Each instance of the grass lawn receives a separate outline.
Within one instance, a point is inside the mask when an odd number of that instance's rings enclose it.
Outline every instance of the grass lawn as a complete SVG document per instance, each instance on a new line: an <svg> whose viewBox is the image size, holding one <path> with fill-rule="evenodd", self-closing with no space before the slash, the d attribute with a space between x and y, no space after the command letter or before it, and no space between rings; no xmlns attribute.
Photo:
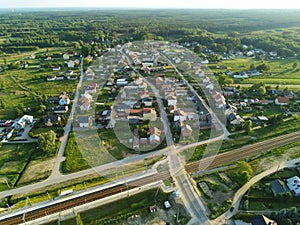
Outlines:
<svg viewBox="0 0 300 225"><path fill-rule="evenodd" d="M24 170L32 155L36 148L36 144L3 144L3 145L0 149L0 190L5 190L9 188L8 186L13 187L15 186L20 176Z"/></svg>
<svg viewBox="0 0 300 225"><path fill-rule="evenodd" d="M287 121L283 121L279 124L275 126L269 126L261 127L260 129L256 129L252 131L249 135L245 136L245 134L243 133L230 136L231 140L227 140L223 141L222 148L219 150L222 152L231 150L237 148L241 147L244 145L249 144L268 139L282 135L297 131L300 129L300 117L298 116L292 118L292 119Z"/></svg>
<svg viewBox="0 0 300 225"><path fill-rule="evenodd" d="M300 73L298 68L293 69L293 63L298 61L295 59L284 59L264 60L264 61L256 59L250 58L235 58L237 59L225 60L217 64L209 64L209 67L216 73L222 72L224 74L227 69L234 73L237 72L246 71L250 70L250 65L253 64L257 66L264 63L270 66L270 70L263 72L263 75L249 78L250 79L235 79L235 84L251 84L263 82L267 85L269 84L276 85L299 85L300 81L299 77Z"/></svg>

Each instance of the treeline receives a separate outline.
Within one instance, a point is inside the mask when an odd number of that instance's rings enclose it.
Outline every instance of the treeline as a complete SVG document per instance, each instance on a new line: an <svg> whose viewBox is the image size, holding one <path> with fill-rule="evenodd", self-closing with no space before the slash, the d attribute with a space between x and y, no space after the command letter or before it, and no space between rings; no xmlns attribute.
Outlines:
<svg viewBox="0 0 300 225"><path fill-rule="evenodd" d="M300 11L294 10L211 10L154 10L81 10L75 11L25 12L2 13L0 19L1 26L0 31L0 51L9 53L19 51L30 51L34 47L43 48L47 47L72 46L81 47L82 43L95 42L101 45L112 46L116 43L124 43L131 40L167 40L183 42L198 42L202 48L208 48L216 52L227 52L231 50L238 50L243 51L243 44L256 48L262 48L267 51L277 50L281 56L293 56L300 51L299 38L299 29L292 28L297 26L300 19Z"/></svg>

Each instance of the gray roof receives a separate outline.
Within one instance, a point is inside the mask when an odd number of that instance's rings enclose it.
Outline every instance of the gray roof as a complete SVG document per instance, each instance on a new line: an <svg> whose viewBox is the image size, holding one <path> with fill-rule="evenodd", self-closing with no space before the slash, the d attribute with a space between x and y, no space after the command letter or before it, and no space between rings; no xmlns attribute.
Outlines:
<svg viewBox="0 0 300 225"><path fill-rule="evenodd" d="M77 119L78 123L89 123L89 121L90 117L88 116L79 116Z"/></svg>
<svg viewBox="0 0 300 225"><path fill-rule="evenodd" d="M277 179L275 180L274 180L270 182L271 188L275 197L276 196L279 194L284 194L290 192L288 188L284 182L278 179Z"/></svg>

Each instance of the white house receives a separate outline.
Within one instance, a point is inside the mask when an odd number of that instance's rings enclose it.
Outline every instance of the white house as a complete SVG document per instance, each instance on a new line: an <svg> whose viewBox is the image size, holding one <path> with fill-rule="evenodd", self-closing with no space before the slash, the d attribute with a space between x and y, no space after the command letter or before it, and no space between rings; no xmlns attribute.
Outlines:
<svg viewBox="0 0 300 225"><path fill-rule="evenodd" d="M186 119L186 113L182 110L178 109L174 111L174 122L175 122L179 120L180 121L185 121Z"/></svg>
<svg viewBox="0 0 300 225"><path fill-rule="evenodd" d="M170 95L166 97L166 99L168 102L168 106L175 105L177 104L177 100L176 96Z"/></svg>
<svg viewBox="0 0 300 225"><path fill-rule="evenodd" d="M300 178L297 176L293 176L295 177L292 177L286 180L287 184L288 187L293 194L298 197L299 195L300 197Z"/></svg>
<svg viewBox="0 0 300 225"><path fill-rule="evenodd" d="M69 69L70 68L74 68L75 64L75 62L71 60L67 63Z"/></svg>
<svg viewBox="0 0 300 225"><path fill-rule="evenodd" d="M160 143L160 136L156 135L157 134L152 134L151 136L150 134L149 140L150 144L156 144Z"/></svg>
<svg viewBox="0 0 300 225"><path fill-rule="evenodd" d="M70 56L68 55L70 54L67 53L63 54L63 58L64 60L68 60Z"/></svg>
<svg viewBox="0 0 300 225"><path fill-rule="evenodd" d="M15 124L15 128L20 129L20 128L24 128L27 124L32 124L33 120L33 116L28 115L24 115L23 117L19 119L17 123Z"/></svg>

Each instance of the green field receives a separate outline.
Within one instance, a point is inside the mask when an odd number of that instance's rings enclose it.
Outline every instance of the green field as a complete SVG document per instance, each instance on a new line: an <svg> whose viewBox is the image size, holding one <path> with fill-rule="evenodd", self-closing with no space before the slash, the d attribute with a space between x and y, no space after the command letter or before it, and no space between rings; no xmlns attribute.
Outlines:
<svg viewBox="0 0 300 225"><path fill-rule="evenodd" d="M36 145L34 144L4 144L0 149L0 190L2 191L11 188L15 187L18 180L20 176L23 172L30 160L33 154L36 149Z"/></svg>

